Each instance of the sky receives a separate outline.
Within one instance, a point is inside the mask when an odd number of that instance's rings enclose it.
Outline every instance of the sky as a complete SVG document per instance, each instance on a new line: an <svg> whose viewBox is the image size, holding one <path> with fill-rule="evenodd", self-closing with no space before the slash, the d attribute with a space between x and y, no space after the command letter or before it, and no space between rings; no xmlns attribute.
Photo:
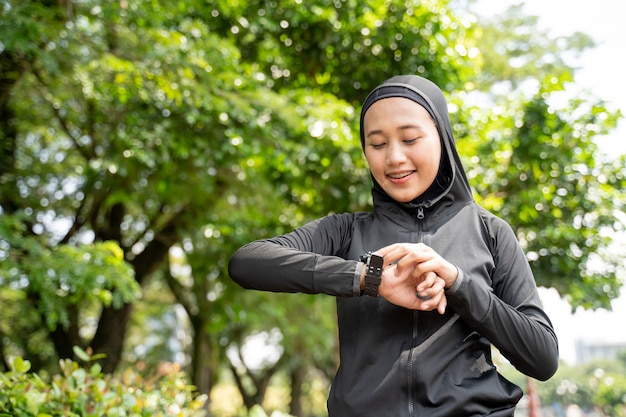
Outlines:
<svg viewBox="0 0 626 417"><path fill-rule="evenodd" d="M550 31L552 36L569 35L577 31L590 35L598 45L583 54L577 63L576 82L582 87L592 92L595 96L606 100L611 110L619 109L626 117L626 78L624 71L626 60L626 24L623 19L626 14L626 2L622 0L595 0L591 3L587 0L479 0L476 10L485 15L498 13L511 5L523 3L525 14L539 16L539 26ZM542 289L541 294L545 309L552 320L559 339L561 358L571 364L575 364L575 341L580 340L591 342L622 342L626 345L626 335L624 324L626 320L626 290L622 290L622 296L612 303L612 311L578 311L572 316L570 306L559 297L555 290ZM609 155L626 154L626 120L622 120L615 131L597 141L599 147Z"/></svg>

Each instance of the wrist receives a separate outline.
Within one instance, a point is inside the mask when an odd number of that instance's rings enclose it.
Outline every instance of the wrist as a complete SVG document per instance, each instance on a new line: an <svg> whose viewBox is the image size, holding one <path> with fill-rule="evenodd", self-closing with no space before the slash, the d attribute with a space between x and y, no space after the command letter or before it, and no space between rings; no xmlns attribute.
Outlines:
<svg viewBox="0 0 626 417"><path fill-rule="evenodd" d="M453 287L457 281L460 273L459 274L459 269L454 264L450 264L451 268L449 269L450 273L448 277L444 278L445 286L445 290L449 289Z"/></svg>
<svg viewBox="0 0 626 417"><path fill-rule="evenodd" d="M367 266L364 262L363 265L362 270L360 276L359 285L361 293L362 293L365 287L365 277L367 269Z"/></svg>

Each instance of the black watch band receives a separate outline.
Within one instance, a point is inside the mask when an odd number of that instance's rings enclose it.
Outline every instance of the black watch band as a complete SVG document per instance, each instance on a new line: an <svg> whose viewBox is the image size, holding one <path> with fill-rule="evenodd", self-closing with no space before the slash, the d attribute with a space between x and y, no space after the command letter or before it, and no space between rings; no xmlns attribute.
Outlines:
<svg viewBox="0 0 626 417"><path fill-rule="evenodd" d="M370 251L366 254L361 256L360 260L366 264L366 269L364 281L364 287L363 294L370 296L378 296L378 290L381 280L383 268L383 257L379 255L375 254Z"/></svg>

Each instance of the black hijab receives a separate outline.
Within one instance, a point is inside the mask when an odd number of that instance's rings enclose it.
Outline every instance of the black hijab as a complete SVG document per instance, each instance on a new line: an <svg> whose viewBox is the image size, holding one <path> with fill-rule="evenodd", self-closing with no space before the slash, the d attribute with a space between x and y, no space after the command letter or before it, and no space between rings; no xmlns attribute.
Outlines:
<svg viewBox="0 0 626 417"><path fill-rule="evenodd" d="M363 150L365 142L363 127L364 116L369 107L379 100L392 97L400 97L412 100L426 109L437 127L441 143L442 153L438 173L435 179L428 189L409 203L405 203L404 207L410 209L434 200L446 192L450 187L453 176L453 171L448 150L444 136L450 126L447 110L447 105L439 88L427 79L413 75L391 77L377 87L368 95L363 104L360 119L360 139ZM373 192L382 194L390 198L382 188L372 176L373 186ZM437 117L441 112L441 105L444 110L445 118ZM432 97L426 95L430 90ZM435 111L438 104L440 111ZM452 137L451 130L448 136ZM440 126L444 123L448 126Z"/></svg>

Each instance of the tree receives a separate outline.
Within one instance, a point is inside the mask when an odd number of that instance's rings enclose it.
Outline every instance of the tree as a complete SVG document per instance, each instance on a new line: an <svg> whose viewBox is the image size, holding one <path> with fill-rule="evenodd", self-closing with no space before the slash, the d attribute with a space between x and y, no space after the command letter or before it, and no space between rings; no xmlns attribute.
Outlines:
<svg viewBox="0 0 626 417"><path fill-rule="evenodd" d="M234 41L219 34L221 13L199 14L190 1L188 9L180 9L178 3L156 4L149 11L139 2L105 3L91 2L59 4L33 2L9 2L3 10L3 32L13 35L3 51L3 75L9 81L3 101L5 155L2 177L2 205L4 218L25 213L24 237L50 249L99 242L116 242L132 269L134 282L142 286L153 272L161 268L170 248L205 220L217 198L241 181L242 168L267 156L259 170L272 174L270 181L283 183L280 188L291 203L305 203L313 216L331 210L328 206L315 206L312 189L325 190L331 198L317 201L331 201L344 194L317 181L316 174L338 174L336 183L349 186L362 180L354 174L352 132L346 122L355 116L352 107L330 95L312 90L316 83L295 85L300 89L273 89L275 82L253 62L243 62ZM69 322L57 322L46 304L34 303L41 315L47 318L59 357L72 356L71 345L91 345L97 353L105 353L104 369L111 372L119 362L132 305L129 298L125 304L103 307L91 338L78 337L82 306L72 301L68 307L75 310ZM28 259L45 267L44 257L27 252L9 238L5 239L7 257ZM9 283L23 276L29 285L34 277L21 268L3 278ZM311 180L301 188L291 191L288 186L303 176ZM434 54L447 54L439 44L430 46ZM272 137L292 137L294 142L277 143ZM340 166L319 155L329 155L344 162ZM25 290L37 295L36 287L28 285ZM325 12L335 12L335 5L328 4ZM371 20L375 7L362 18ZM336 67L334 55L327 61ZM316 138L313 148L306 140ZM294 51L291 63L298 62ZM327 134L333 141L323 142Z"/></svg>
<svg viewBox="0 0 626 417"><path fill-rule="evenodd" d="M314 357L317 345L331 350L335 341L322 331L305 336L290 330L293 304L277 310L272 297L239 293L225 274L228 255L243 242L287 231L305 221L331 212L368 209L370 179L357 141L358 104L368 90L388 76L401 72L425 75L448 91L459 146L465 155L479 201L511 221L525 245L540 285L555 286L576 305L605 307L620 285L618 260L610 260L604 270L594 270L594 259L609 245L609 231L624 230L614 213L623 211L624 160L599 164L592 139L613 127L619 115L591 96L579 96L560 106L555 100L573 78L573 72L559 56L591 45L581 34L554 44L531 36L536 30L531 19L490 26L452 9L446 0L427 2L321 1L310 7L273 2L171 1L72 2L8 1L1 8L0 97L0 258L8 267L0 270L0 296L16 307L2 312L0 332L11 341L4 354L30 353L33 366L50 367L55 357L73 357L72 345L91 346L96 353L104 353L103 370L113 372L122 359L129 321L139 292L157 272L189 317L194 334L191 358L194 385L208 393L227 345L239 346L263 319L281 329L286 349L281 367L298 381L297 370L316 367L302 358ZM328 299L314 299L310 310L329 314ZM315 360L330 374L333 355ZM539 51L550 50L552 58L537 66ZM474 104L475 97L488 98L489 110ZM51 341L47 348L33 349L34 339ZM517 87L535 86L531 94L519 94ZM503 98L492 85L509 85ZM18 328L6 325L19 312Z"/></svg>
<svg viewBox="0 0 626 417"><path fill-rule="evenodd" d="M604 360L596 360L573 366L562 363L556 374L551 380L536 384L543 405L563 409L573 405L587 411L600 410L607 415L616 416L623 415L623 396L626 389L626 382L623 377L625 369L623 361L617 360L610 361Z"/></svg>
<svg viewBox="0 0 626 417"><path fill-rule="evenodd" d="M219 249L237 246L252 239L286 231L308 219L334 211L343 211L364 207L369 199L369 190L360 186L368 177L352 127L356 113L354 106L368 85L329 75L333 72L359 75L372 86L381 81L370 72L387 57L397 56L398 65L427 73L430 69L444 77L439 67L431 64L417 65L424 59L419 55L427 43L419 35L406 40L414 43L405 59L398 51L398 30L405 28L438 25L443 32L445 24L439 21L453 20L446 9L394 5L388 10L372 2L360 14L360 9L350 4L331 3L316 5L312 11L301 7L248 2L242 7L217 3L215 10L206 10L207 15L216 16L214 29L225 38L232 39L242 53L242 58L267 75L267 86L288 98L279 105L296 107L289 131L271 135L278 138L295 138L301 131L305 141L255 142L242 141L240 148L244 155L252 155L241 160L240 175L247 183L226 196L243 216L236 216L239 226L230 227L230 233L218 234L234 238L239 244L232 246L220 239ZM291 357L285 361L296 381L306 369L308 357L314 357L313 347L322 343L333 346L335 332L329 332L317 342L311 335L322 335L326 327L317 326L306 338L286 335L284 355ZM214 311L226 298L209 303L201 301L205 308L198 308L206 284L201 263L209 252L214 260L220 256L195 237L187 254L194 278L186 280L196 299L187 310L200 320L198 312ZM238 331L219 335L233 346L241 346L247 334L256 330L251 326L257 313L258 300L252 309L247 309L247 332ZM445 61L453 61L447 56L457 52L437 42L431 42L427 49L431 62L437 62L437 56L443 56ZM248 406L259 400L262 382L248 392L242 382L241 394ZM269 312L261 316L266 322L270 316L284 325L278 327L284 331L286 325L280 316L275 303L271 303ZM458 26L452 25L445 28L451 43L463 33ZM221 230L233 215L232 209L221 220L222 228L211 221L210 230ZM267 202L282 201L285 209L268 207ZM238 231L245 229L263 232L238 236ZM216 327L204 325L213 330L212 334L203 333L205 338L216 338ZM388 13L398 25L387 24L383 16ZM447 76L461 70L451 62ZM292 396L292 409L298 409L298 399ZM180 279L169 281L172 287L177 289ZM364 52L364 45L369 45L376 52ZM329 50L341 45L343 50L336 53ZM335 368L334 364L324 366L324 372ZM249 380L254 381L256 377L248 370ZM395 39L394 45L387 45L389 38ZM320 305L327 306L327 300L319 300ZM381 14L380 19L374 19L374 12ZM279 224L273 225L272 218L279 219ZM348 59L339 66L337 59ZM200 262L192 261L192 256L198 257ZM245 198L247 188L252 196ZM197 254L199 244L204 250ZM221 288L229 287L220 281ZM339 93L330 96L327 91ZM327 334L334 335L329 342ZM292 77L287 74L303 74ZM262 371L274 371L271 367Z"/></svg>
<svg viewBox="0 0 626 417"><path fill-rule="evenodd" d="M272 118L272 112L285 100L258 83L250 67L240 64L234 46L210 33L206 24L185 14L176 15L177 4L159 6L149 12L138 3L86 3L74 4L71 15L55 4L28 2L5 7L3 21L24 25L24 36L6 48L2 55L9 61L17 61L27 70L15 77L13 89L19 88L23 95L5 101L6 113L16 115L3 122L14 129L5 130L6 143L11 143L3 173L2 208L7 223L22 217L20 230L33 244L54 249L80 247L82 243L117 242L137 284L143 285L152 273L162 267L170 248L182 238L185 230L193 230L208 219L213 205L230 185L236 183L241 158L237 146L243 138L268 137L285 132L295 118L290 108ZM47 305L33 301L33 306L46 318L59 356L72 356L71 345L90 345L97 353L105 353L104 370L110 373L119 362L132 305L129 298L123 305L104 305L91 338L78 337L82 305L74 298L67 306L75 311L67 322L58 322ZM16 267L2 276L6 283L24 279L27 293L39 295L34 283L37 273L22 268L29 263L44 271L55 270L56 266L46 267L46 258L25 248L9 235L4 235L5 256L15 260ZM40 27L44 15L59 16L53 25ZM36 51L29 56L21 50ZM28 109L40 109L35 115Z"/></svg>
<svg viewBox="0 0 626 417"><path fill-rule="evenodd" d="M610 251L612 237L624 231L624 156L612 159L600 153L593 139L607 133L616 126L621 114L609 110L604 102L587 92L567 93L575 88L574 70L563 60L562 47L575 54L594 44L588 36L578 33L569 38L550 39L540 30L535 30L536 18L520 17L518 7L512 7L509 12L486 23L481 37L489 47L485 51L486 60L478 83L488 95L487 106L468 109L475 117L461 116L458 138L464 155L471 155L467 162L479 202L506 219L516 231L529 259L539 285L556 288L571 304L573 308L610 308L610 300L618 296L625 271L617 254Z"/></svg>

